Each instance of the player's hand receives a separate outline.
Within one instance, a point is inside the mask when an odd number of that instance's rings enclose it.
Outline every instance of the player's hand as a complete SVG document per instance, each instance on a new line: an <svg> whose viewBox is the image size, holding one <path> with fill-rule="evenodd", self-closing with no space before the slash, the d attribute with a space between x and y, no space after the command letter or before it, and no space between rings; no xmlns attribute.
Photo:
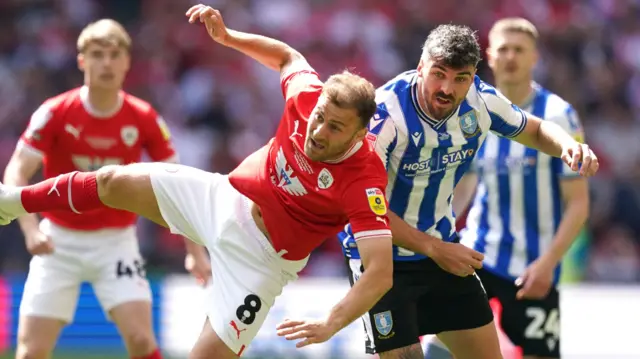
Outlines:
<svg viewBox="0 0 640 359"><path fill-rule="evenodd" d="M296 344L296 348L301 348L311 344L321 343L330 339L337 331L331 327L327 321L323 320L292 320L286 319L276 327L278 336L283 336L288 340L296 340L303 339Z"/></svg>
<svg viewBox="0 0 640 359"><path fill-rule="evenodd" d="M473 274L475 270L482 268L482 262L484 258L483 254L478 252L459 243L437 242L427 254L439 267L448 272L458 276L463 277Z"/></svg>
<svg viewBox="0 0 640 359"><path fill-rule="evenodd" d="M194 23L199 20L202 23L204 23L210 37L217 42L224 45L229 34L219 11L209 6L200 4L192 7L186 12L186 15L189 19L189 23Z"/></svg>
<svg viewBox="0 0 640 359"><path fill-rule="evenodd" d="M581 176L588 177L595 175L599 168L599 163L597 157L587 144L583 144L576 141L570 146L563 148L561 158L573 171L578 172Z"/></svg>
<svg viewBox="0 0 640 359"><path fill-rule="evenodd" d="M516 294L516 298L520 300L525 299L543 299L548 295L554 278L555 266L544 261L543 259L539 258L530 264L526 269L522 276L516 279L515 284L520 288Z"/></svg>
<svg viewBox="0 0 640 359"><path fill-rule="evenodd" d="M211 278L211 265L210 260L206 254L202 255L187 253L185 257L185 269L193 275L198 283L202 286L206 286Z"/></svg>
<svg viewBox="0 0 640 359"><path fill-rule="evenodd" d="M25 235L25 242L28 252L32 255L44 255L53 253L54 249L54 246L50 238L38 230L39 231L34 231Z"/></svg>

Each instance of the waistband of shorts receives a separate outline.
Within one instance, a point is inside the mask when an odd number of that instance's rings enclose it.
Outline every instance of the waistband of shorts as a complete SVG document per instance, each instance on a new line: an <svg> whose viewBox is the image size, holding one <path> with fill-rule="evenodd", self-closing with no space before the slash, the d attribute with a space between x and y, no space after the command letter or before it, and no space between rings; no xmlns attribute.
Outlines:
<svg viewBox="0 0 640 359"><path fill-rule="evenodd" d="M83 242L103 242L111 240L116 240L131 239L136 240L136 226L130 226L122 228L109 228L89 231L81 230L75 230L58 225L45 218L40 222L39 227L42 232L49 236L54 237L63 241L67 239L74 241L79 240Z"/></svg>
<svg viewBox="0 0 640 359"><path fill-rule="evenodd" d="M300 260L291 260L282 258L286 253L286 249L277 253L271 242L258 227L251 214L251 206L253 202L246 196L242 195L242 209L238 215L239 218L242 223L244 229L254 238L256 238L263 249L269 256L280 261L284 261L287 267L295 268L300 267L299 271L305 266L308 259L308 257Z"/></svg>

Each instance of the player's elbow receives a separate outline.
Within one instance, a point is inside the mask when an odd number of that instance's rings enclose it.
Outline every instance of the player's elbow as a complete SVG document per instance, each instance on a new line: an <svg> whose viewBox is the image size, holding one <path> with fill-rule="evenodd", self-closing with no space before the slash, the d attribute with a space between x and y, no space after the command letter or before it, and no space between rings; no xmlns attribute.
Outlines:
<svg viewBox="0 0 640 359"><path fill-rule="evenodd" d="M306 61L305 57L297 50L291 47L289 47L284 53L279 64L278 69L281 73L286 71L290 68L294 68L301 63Z"/></svg>

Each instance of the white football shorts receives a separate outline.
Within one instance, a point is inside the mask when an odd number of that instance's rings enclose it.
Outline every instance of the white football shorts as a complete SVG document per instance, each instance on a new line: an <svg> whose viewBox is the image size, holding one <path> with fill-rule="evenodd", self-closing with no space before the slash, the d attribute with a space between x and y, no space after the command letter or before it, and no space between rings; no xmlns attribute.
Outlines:
<svg viewBox="0 0 640 359"><path fill-rule="evenodd" d="M269 241L258 228L250 213L251 201L231 186L227 176L181 165L165 164L150 164L151 181L161 213L173 233L182 235L206 247L211 257L212 275L212 284L207 287L205 310L210 323L216 333L232 351L241 355L258 332L275 300L281 293L284 286L295 279L306 264L308 258L297 261L288 261L277 253Z"/></svg>
<svg viewBox="0 0 640 359"><path fill-rule="evenodd" d="M140 253L134 226L123 229L108 229L92 231L76 231L58 226L45 219L40 224L41 231L50 237L54 245L54 250L52 254L35 256L31 259L29 272L20 306L20 316L36 316L57 319L70 323L75 315L81 283L86 282L92 284L94 291L103 309L107 313L115 307L121 304L134 301L152 301L152 295L144 268L144 261Z"/></svg>

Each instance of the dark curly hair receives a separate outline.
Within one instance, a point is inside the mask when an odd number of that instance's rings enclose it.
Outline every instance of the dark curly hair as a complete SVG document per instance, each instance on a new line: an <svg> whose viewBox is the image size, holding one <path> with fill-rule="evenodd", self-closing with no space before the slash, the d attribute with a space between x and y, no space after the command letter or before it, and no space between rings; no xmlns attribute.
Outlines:
<svg viewBox="0 0 640 359"><path fill-rule="evenodd" d="M447 24L449 25L440 25L431 31L426 40L423 47L423 58L433 60L433 61L455 69L462 68L471 65L475 67L481 61L481 50L476 32L467 26Z"/></svg>

